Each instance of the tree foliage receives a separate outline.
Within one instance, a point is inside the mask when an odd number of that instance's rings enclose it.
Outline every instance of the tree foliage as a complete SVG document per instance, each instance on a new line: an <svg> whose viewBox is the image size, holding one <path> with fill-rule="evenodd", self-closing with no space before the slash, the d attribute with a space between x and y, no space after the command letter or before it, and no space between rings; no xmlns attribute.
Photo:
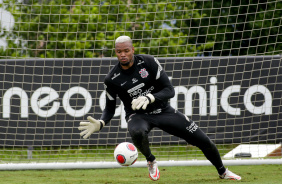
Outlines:
<svg viewBox="0 0 282 184"><path fill-rule="evenodd" d="M13 31L4 31L1 37L5 37L8 44L7 48L0 49L0 55L7 58L14 57L73 58L114 57L114 40L121 35L128 35L133 39L136 53L149 54L157 56L175 57L186 56L213 56L275 54L281 52L281 38L281 34L279 10L282 6L275 1L266 1L258 3L252 1L248 4L244 4L240 1L188 1L166 0L74 0L36 0L19 3L15 0L11 1L5 0L1 7L13 13L15 24Z"/></svg>
<svg viewBox="0 0 282 184"><path fill-rule="evenodd" d="M249 55L272 55L281 54L282 47L281 44L282 39L281 32L281 15L282 3L276 0L261 0L239 1L226 0L222 1L211 1L199 3L194 7L202 9L202 13L208 15L200 21L194 21L194 27L200 27L199 32L208 35L199 37L201 44L206 40L214 40L215 43L210 55L217 56L226 56L230 55L234 56ZM208 24L208 27L204 26Z"/></svg>

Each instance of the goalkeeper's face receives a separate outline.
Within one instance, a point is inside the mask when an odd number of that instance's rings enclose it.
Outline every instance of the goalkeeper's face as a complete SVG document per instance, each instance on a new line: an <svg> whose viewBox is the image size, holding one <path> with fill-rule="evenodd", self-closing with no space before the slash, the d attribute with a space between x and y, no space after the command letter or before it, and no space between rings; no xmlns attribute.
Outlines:
<svg viewBox="0 0 282 184"><path fill-rule="evenodd" d="M115 48L115 52L120 63L123 69L127 69L131 67L133 65L134 53L134 48L130 42L124 42L120 43L117 43Z"/></svg>

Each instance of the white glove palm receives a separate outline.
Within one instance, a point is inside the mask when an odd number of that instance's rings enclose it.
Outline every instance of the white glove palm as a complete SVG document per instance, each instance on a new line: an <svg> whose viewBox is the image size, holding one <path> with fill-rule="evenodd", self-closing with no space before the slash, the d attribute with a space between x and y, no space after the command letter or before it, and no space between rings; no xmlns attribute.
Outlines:
<svg viewBox="0 0 282 184"><path fill-rule="evenodd" d="M132 106L133 111L134 110L139 110L142 106L143 111L144 110L147 108L148 104L153 103L155 100L154 96L152 94L148 94L145 96L140 96L136 99L135 99L131 102Z"/></svg>
<svg viewBox="0 0 282 184"><path fill-rule="evenodd" d="M83 130L80 134L84 139L88 138L91 134L100 130L102 125L102 128L105 124L103 120L97 120L93 118L90 116L89 116L86 118L90 121L86 122L80 122L80 126L78 128L79 130Z"/></svg>

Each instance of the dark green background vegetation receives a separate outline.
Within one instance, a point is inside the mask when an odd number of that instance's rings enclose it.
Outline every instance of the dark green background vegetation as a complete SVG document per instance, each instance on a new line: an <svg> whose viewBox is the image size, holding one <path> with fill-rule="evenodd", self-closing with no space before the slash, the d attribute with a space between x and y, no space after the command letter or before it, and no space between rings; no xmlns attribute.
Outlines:
<svg viewBox="0 0 282 184"><path fill-rule="evenodd" d="M281 54L281 43L282 39L281 32L281 15L282 3L274 0L262 0L236 1L232 0L210 1L156 0L59 0L25 0L21 3L17 3L17 0L4 0L3 8L12 13L15 19L15 25L12 31L3 31L1 37L8 39L8 47L0 49L0 58L38 57L45 58L80 58L103 57L114 57L114 40L121 35L127 35L133 37L136 53L151 54L158 57L203 56L230 56L253 55L272 55Z"/></svg>

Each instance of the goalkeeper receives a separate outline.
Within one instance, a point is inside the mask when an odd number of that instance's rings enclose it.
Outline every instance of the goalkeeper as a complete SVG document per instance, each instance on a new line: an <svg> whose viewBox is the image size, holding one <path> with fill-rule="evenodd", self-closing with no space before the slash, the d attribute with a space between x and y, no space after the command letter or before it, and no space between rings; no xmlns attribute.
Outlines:
<svg viewBox="0 0 282 184"><path fill-rule="evenodd" d="M106 93L106 106L99 121L89 116L87 122L80 122L79 130L81 130L81 136L86 139L94 132L101 130L114 116L116 107L116 97L118 96L123 103L126 114L126 120L128 124L128 130L132 138L133 143L146 158L149 171L149 177L153 180L158 180L160 177L160 172L157 165L156 159L150 149L148 135L153 128L157 127L170 134L184 139L187 143L199 147L209 161L214 165L218 172L220 178L224 179L241 180L241 177L233 173L224 167L219 152L215 145L203 131L198 127L196 123L183 114L172 108L167 101L175 95L174 89L167 75L160 64L157 59L149 55L134 55L134 49L131 38L127 36L119 36L115 42L115 52L119 61L110 71L107 75L104 82Z"/></svg>

